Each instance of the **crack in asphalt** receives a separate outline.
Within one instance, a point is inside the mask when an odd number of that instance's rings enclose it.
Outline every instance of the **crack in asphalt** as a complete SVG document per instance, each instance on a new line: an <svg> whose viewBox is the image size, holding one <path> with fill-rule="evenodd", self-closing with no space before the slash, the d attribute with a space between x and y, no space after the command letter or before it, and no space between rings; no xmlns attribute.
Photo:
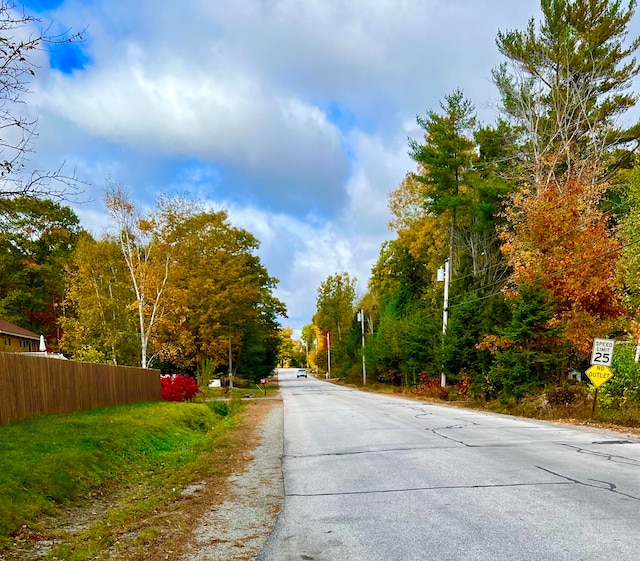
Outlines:
<svg viewBox="0 0 640 561"><path fill-rule="evenodd" d="M539 470L564 480L564 481L494 484L454 485L441 485L409 488L385 489L358 491L327 492L315 493L285 493L285 497L311 497L334 496L364 495L398 493L440 490L455 490L480 489L530 487L539 487L573 485L578 485L608 492L634 500L640 501L640 497L619 491L616 484L608 481L593 479L589 479L585 482L540 466L534 466ZM593 483L599 483L603 485L597 485Z"/></svg>
<svg viewBox="0 0 640 561"><path fill-rule="evenodd" d="M442 434L437 431L444 430L448 430L459 429L464 428L468 426L478 425L478 423L468 422L467 423L456 425L451 425L443 427L439 427L431 429L424 429L439 437L455 442L466 447L472 448L485 446L483 445L475 445L469 444L464 441Z"/></svg>
<svg viewBox="0 0 640 561"><path fill-rule="evenodd" d="M567 447L573 449L579 453L584 454L596 456L600 457L612 462L635 466L640 466L640 462L632 458L599 451L592 450L568 444L561 444ZM595 442L591 444L602 444L602 442Z"/></svg>
<svg viewBox="0 0 640 561"><path fill-rule="evenodd" d="M428 428L424 430L432 433L437 436L469 448L488 447L495 447L518 446L518 443L513 444L509 443L493 444L470 444L465 441L442 433L437 431L461 429L471 426L482 426L478 422L463 420L462 424L443 426L445 427ZM640 461L623 456L588 449L565 443L557 443L560 445L575 449L579 453L588 454L602 457L610 461L629 465L640 466ZM635 441L625 440L613 440L609 441L595 441L591 443L595 445L616 444L635 444ZM530 427L536 430L537 427ZM420 416L416 414L416 419Z"/></svg>
<svg viewBox="0 0 640 561"><path fill-rule="evenodd" d="M407 426L409 427L391 427L377 428L379 427L373 428L365 428L361 429L361 432L367 432L390 431L422 431L423 429L417 427L413 427Z"/></svg>
<svg viewBox="0 0 640 561"><path fill-rule="evenodd" d="M569 480L564 482L542 482L522 483L500 484L450 485L432 486L408 488L356 491L329 492L319 493L285 493L285 497L310 497L333 496L356 495L382 494L412 492L422 491L443 490L489 489L494 488L524 487L541 486L557 486L572 485L579 482L573 480Z"/></svg>
<svg viewBox="0 0 640 561"><path fill-rule="evenodd" d="M640 497L639 497L622 492L617 489L617 485L611 482L601 480L591 479L586 480L604 484L605 487L589 483L561 474L540 466L534 466L538 469L555 476L564 479L568 482L592 488L606 491L635 500L640 501Z"/></svg>
<svg viewBox="0 0 640 561"><path fill-rule="evenodd" d="M441 450L451 448L450 446L430 446L426 447L398 447L378 449L342 451L305 454L286 454L282 457L286 459L311 458L345 456L382 453L404 451L412 451Z"/></svg>

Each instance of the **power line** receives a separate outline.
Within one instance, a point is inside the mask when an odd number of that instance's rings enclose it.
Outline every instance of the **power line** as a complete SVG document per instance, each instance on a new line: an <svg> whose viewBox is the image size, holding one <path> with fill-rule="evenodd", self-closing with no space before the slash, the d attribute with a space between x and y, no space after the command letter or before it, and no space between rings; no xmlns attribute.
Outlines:
<svg viewBox="0 0 640 561"><path fill-rule="evenodd" d="M640 243L640 239L625 244L613 249L549 273L540 278L545 279L560 273L576 268L592 261L596 260L636 244ZM505 278L500 278L494 281L461 294L455 295L452 297L458 300L467 296L500 284L504 282ZM455 304L450 304L450 308L481 301L492 297L501 294L500 290L478 298ZM558 241L564 237L580 230L584 228L584 225L575 225L577 226L555 236L555 240ZM508 262L501 262L483 268L482 273L500 267L509 269ZM423 278L418 278L412 282L404 285L409 289L424 283ZM456 277L454 281L461 281L478 275L472 272L465 275ZM610 216L614 213L608 212L604 212L604 217ZM580 249L589 243L588 241L580 245L577 249Z"/></svg>
<svg viewBox="0 0 640 561"><path fill-rule="evenodd" d="M591 257L549 273L539 278L543 280L556 275L578 267L611 254L615 253L633 245L640 243L640 238L613 249ZM456 304L450 305L451 308L478 302L500 294L503 292L501 290L488 295ZM462 297L497 284L494 282L457 296L455 297Z"/></svg>
<svg viewBox="0 0 640 561"><path fill-rule="evenodd" d="M585 224L576 224L574 227L561 233L555 235L552 239L548 240L548 243L558 242L563 238L569 235L584 229ZM615 214L610 211L606 212L601 210L601 216L607 220ZM499 263L483 268L483 271L489 270L496 267L504 267L506 263ZM456 277L457 282L476 275L475 273L470 273L464 276ZM588 241L578 247L581 248L588 244ZM623 205L617 203L616 206L622 207ZM499 237L499 234L495 234L495 237ZM522 220L519 224L523 224Z"/></svg>

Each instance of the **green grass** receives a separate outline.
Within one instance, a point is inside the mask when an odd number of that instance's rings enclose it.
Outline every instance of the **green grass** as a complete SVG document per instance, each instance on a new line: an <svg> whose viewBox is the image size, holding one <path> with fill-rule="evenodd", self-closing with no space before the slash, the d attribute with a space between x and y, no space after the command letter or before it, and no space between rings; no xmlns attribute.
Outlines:
<svg viewBox="0 0 640 561"><path fill-rule="evenodd" d="M94 490L124 477L130 485L147 480L150 474L161 472L170 478L213 446L215 437L233 425L232 414L239 409L238 401L222 404L212 402L208 404L159 402L98 409L73 414L42 416L0 427L0 547L22 525L37 526L39 516L53 513L59 506L81 504Z"/></svg>
<svg viewBox="0 0 640 561"><path fill-rule="evenodd" d="M226 399L231 398L231 399L242 398L249 395L255 398L269 397L279 392L277 382L270 382L270 383L259 387L253 384L249 387L241 388L242 387L226 388L206 388L202 389L202 393L195 397L195 401L205 401L209 399L215 399L222 398Z"/></svg>

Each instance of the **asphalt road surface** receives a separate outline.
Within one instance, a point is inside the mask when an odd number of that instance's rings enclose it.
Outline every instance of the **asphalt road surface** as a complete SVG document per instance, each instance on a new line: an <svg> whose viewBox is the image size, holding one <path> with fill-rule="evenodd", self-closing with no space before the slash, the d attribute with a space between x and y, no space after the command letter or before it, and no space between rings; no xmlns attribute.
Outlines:
<svg viewBox="0 0 640 561"><path fill-rule="evenodd" d="M285 407L283 467L286 499L274 531L257 559L261 561L364 561L453 560L558 561L636 561L640 559L640 439L624 434L521 419L355 391L312 378L296 378L296 370L283 369L278 376Z"/></svg>

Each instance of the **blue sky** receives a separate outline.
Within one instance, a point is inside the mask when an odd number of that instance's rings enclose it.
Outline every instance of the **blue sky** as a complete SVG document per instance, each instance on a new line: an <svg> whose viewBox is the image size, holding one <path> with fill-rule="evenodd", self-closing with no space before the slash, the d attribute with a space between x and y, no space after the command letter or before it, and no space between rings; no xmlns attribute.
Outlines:
<svg viewBox="0 0 640 561"><path fill-rule="evenodd" d="M38 119L38 134L31 160L35 168L56 168L63 162L88 183L85 203L73 205L84 225L98 235L109 226L102 201L107 176L124 185L141 208L150 207L158 193L189 193L227 210L233 223L250 231L261 241L260 256L270 273L281 280L276 294L287 304L290 317L282 322L297 331L312 319L318 284L333 273L345 271L358 279L358 292L363 293L383 241L390 238L387 196L414 167L407 154L407 138L420 136L414 118L438 107L443 97L459 87L473 101L483 122L494 122L495 90L491 82L491 69L502 61L495 45L496 31L525 27L530 17L539 17L538 0L184 0L179 2L160 0L29 0L23 5L54 31L83 31L83 42L44 53L26 105Z"/></svg>

